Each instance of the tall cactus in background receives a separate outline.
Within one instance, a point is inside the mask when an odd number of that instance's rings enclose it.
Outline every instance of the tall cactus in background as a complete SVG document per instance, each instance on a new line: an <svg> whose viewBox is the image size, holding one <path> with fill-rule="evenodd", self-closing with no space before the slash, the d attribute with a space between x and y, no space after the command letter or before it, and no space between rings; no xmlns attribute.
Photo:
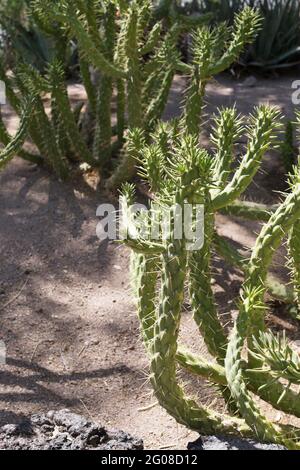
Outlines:
<svg viewBox="0 0 300 470"><path fill-rule="evenodd" d="M162 129L161 125L152 136L153 144L148 144L138 130L131 131L128 142L139 160L142 174L149 182L153 196L149 204L149 213L131 213L130 206L134 200L134 186L124 185L122 200L124 241L133 250L132 275L142 333L150 361L151 382L159 402L179 422L204 434L217 433L250 436L260 440L282 444L291 449L300 449L300 434L298 429L270 422L264 415L252 394L271 404L276 409L300 418L300 397L291 384L299 384L299 360L297 354L285 339L276 338L266 331L265 318L267 307L264 301L264 295L270 283L267 278L274 251L278 248L286 232L290 231L291 258L294 264L293 278L297 293L299 288L298 259L298 221L300 213L300 191L299 176L293 179L291 194L269 214L248 260L240 258L245 274L245 281L239 299L239 315L229 336L222 325L211 286L211 253L223 243L215 232L214 219L216 211L231 205L242 195L258 170L264 153L273 145L279 123L278 110L262 105L255 110L247 128L248 144L238 167L233 170L233 144L245 129L235 109L222 109L216 118L212 136L215 147L214 153L210 154L199 146L196 137L185 132L185 123L164 126L165 138L161 139ZM178 366L206 379L228 391L240 414L239 418L231 416L232 402L228 402L228 415L219 415L186 396L184 389L177 376ZM194 318L207 347L216 362L209 362L178 344L182 304L186 294L184 287L187 280L189 287L188 295ZM184 231L184 209L186 204L191 204L195 211L199 204L204 206L204 242L202 246L191 245L191 236ZM170 226L166 236L163 228L167 214ZM192 236L194 241L201 237L196 230ZM249 353L241 355L246 343ZM222 252L228 254L227 245Z"/></svg>
<svg viewBox="0 0 300 470"><path fill-rule="evenodd" d="M187 130L196 134L199 130L200 119L206 82L215 74L223 71L240 54L246 44L252 40L259 27L260 20L257 14L248 8L237 17L232 35L224 26L212 31L202 27L205 17L197 18L193 21L171 10L169 26L165 32L162 21L153 20L158 10L153 9L151 1L114 2L107 0L100 2L88 2L64 0L53 2L46 0L35 0L32 6L35 16L45 23L55 20L71 37L75 37L78 44L81 69L88 96L90 100L89 113L92 117L91 129L95 129L93 137L93 164L107 171L111 157L118 149L120 157L120 164L113 173L108 182L108 188L118 187L123 181L132 177L135 171L135 162L123 141L125 128L130 129L139 127L144 130L147 139L164 110L175 71L186 73L190 82L183 114ZM180 34L191 27L195 28L193 54L193 63L189 65L182 63L175 47ZM87 63L99 73L97 104ZM113 127L111 116L113 88L117 90L117 125ZM86 159L83 152L82 158L91 163L91 159ZM208 58L205 54L207 50L211 50ZM116 132L117 141L113 140ZM219 45L223 39L223 47Z"/></svg>
<svg viewBox="0 0 300 470"><path fill-rule="evenodd" d="M47 0L33 0L29 6L32 17L45 34L50 35L57 44L56 57L48 67L45 74L24 66L21 81L16 71L15 77L4 76L9 94L8 98L14 108L18 111L18 92L26 96L29 81L39 97L35 114L29 133L41 156L53 167L60 177L65 177L74 162L81 161L101 170L105 177L111 175L106 185L111 189L116 189L125 180L130 180L136 171L135 160L124 140L125 133L136 127L144 131L145 139L149 141L151 133L164 112L175 72L186 74L188 84L182 117L185 131L195 135L199 135L206 85L210 78L227 68L239 55L247 43L252 41L260 26L260 16L248 7L238 15L231 31L223 25L214 29L203 27L206 17L188 18L173 9L172 2L166 2L168 21L158 20L157 11L150 0L134 0L130 2L107 0L98 1L66 0L53 1ZM87 107L79 110L79 119L76 110L72 110L68 97L64 63L67 45L71 39L78 44L80 70L88 99ZM182 62L176 46L181 33L193 28L192 60L190 64ZM45 113L43 98L46 92L51 94L51 117ZM116 126L113 122L114 89L116 93Z"/></svg>
<svg viewBox="0 0 300 470"><path fill-rule="evenodd" d="M45 34L50 36L56 44L56 57L46 70L46 77L43 71L31 70L25 63L22 72L22 81L18 76L18 70L12 78L1 69L1 76L6 82L9 102L18 112L18 92L24 95L28 94L28 83L34 84L34 93L40 97L37 101L39 118L34 118L35 123L31 126L30 135L40 154L49 162L53 161L53 153L63 160L61 167L66 166L67 159L83 161L102 170L107 176L112 170L111 156L116 157L119 151L123 160L112 185L118 185L119 180L132 177L134 170L131 157L123 146L125 129L134 127L149 128L160 118L165 106L175 71L176 43L180 32L187 27L182 16L178 17L177 26L173 24L170 31L162 29L162 21L155 22L153 15L152 2L137 0L130 2L107 0L100 1L64 0L55 1L45 0L33 0L28 7L32 18ZM88 99L86 114L82 110L77 121L68 100L65 72L66 49L71 40L78 44L80 70ZM44 95L46 91L51 93L51 119L42 111ZM117 126L113 124L113 90L117 90ZM62 172L56 165L55 169L61 177L67 170ZM80 125L84 127L83 131L89 130L89 135L80 132ZM57 152L48 152L48 148L53 149L56 144ZM199 18L198 23L204 22L205 18ZM22 82L26 78L27 86Z"/></svg>
<svg viewBox="0 0 300 470"><path fill-rule="evenodd" d="M83 82L86 87L92 113L92 121L89 129L92 134L93 164L107 171L111 165L110 158L115 149L122 149L125 126L129 128L138 126L142 128L144 124L145 114L145 101L149 99L148 92L143 93L143 84L150 69L154 74L162 64L160 51L167 41L169 54L176 45L179 29L176 35L172 34L173 42L164 40L161 23L154 24L152 17L152 6L150 1L117 2L109 1L97 2L91 1L86 3L79 0L75 2L64 0L54 3L47 0L37 0L32 3L35 14L46 22L50 20L55 21L69 32L70 37L75 37L78 44L81 68L83 75ZM115 177L115 185L122 174L122 178L130 178L132 173L132 160L127 156L127 152L123 150L124 161L122 166L125 170L120 169ZM112 99L114 86L117 91L117 123L116 130L118 141L113 142L114 127L112 123ZM164 89L163 93L155 89L166 103L172 79L167 81L157 81L156 85ZM97 97L97 104L89 70L87 63L99 74ZM158 103L157 107L158 111L154 110L153 119L159 119L165 104Z"/></svg>

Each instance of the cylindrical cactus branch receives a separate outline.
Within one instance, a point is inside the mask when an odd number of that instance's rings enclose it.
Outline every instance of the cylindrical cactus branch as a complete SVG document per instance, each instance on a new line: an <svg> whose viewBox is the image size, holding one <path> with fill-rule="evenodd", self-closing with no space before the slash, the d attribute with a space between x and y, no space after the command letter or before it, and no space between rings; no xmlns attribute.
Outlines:
<svg viewBox="0 0 300 470"><path fill-rule="evenodd" d="M248 347L255 352L255 341L259 341L260 335L264 335L265 326L264 317L266 308L263 299L265 288L265 281L268 269L274 252L279 246L286 230L290 230L300 217L300 185L296 183L292 193L286 199L263 228L257 240L249 265L245 284L241 298L240 312L231 336L227 351L225 366L227 380L233 396L237 402L241 413L248 424L256 429L258 439L273 438L278 442L282 443L290 448L299 448L297 443L292 440L287 440L261 413L250 396L242 373L241 360L241 351L248 336ZM248 365L258 368L262 363L254 353L254 359Z"/></svg>
<svg viewBox="0 0 300 470"><path fill-rule="evenodd" d="M248 134L249 142L239 167L233 169L231 165L232 154L223 152L219 147L224 141L224 127L229 136L233 126L224 126L224 122L219 122L218 139L214 139L216 148L212 156L200 149L195 138L181 133L182 137L170 132L165 134L159 129L161 135L168 135L167 139L157 140L152 145L142 139L137 131L131 135L129 144L134 148L141 168L141 174L148 179L153 195L151 206L163 216L166 207L170 207L172 230L166 240L149 240L140 229L143 224L149 224L147 217L130 221L129 234L134 234L124 241L135 251L134 288L138 296L138 308L143 336L150 359L151 379L158 400L176 420L201 433L238 433L252 436L263 441L280 443L291 449L299 449L300 435L297 429L272 423L262 413L252 393L271 404L274 408L299 417L300 413L300 403L298 395L290 386L282 383L281 378L297 385L300 379L299 361L292 347L282 340L277 342L265 333L265 312L264 295L272 279L268 278L273 253L280 246L286 230L294 230L300 214L300 187L297 179L285 201L273 209L256 242L249 259L243 257L214 232L215 199L225 192L224 206L237 204L235 198L240 197L252 180L259 167L264 152L273 144L278 124L278 111L262 105L254 114ZM210 260L213 245L227 259L232 259L245 273L245 282L239 302L240 308L238 319L228 339L216 306L211 285ZM243 419L231 421L230 427L226 429L227 418L231 420L231 403L227 401L228 411L221 424L215 414L207 415L207 410L186 396L177 376L178 365L193 373L230 390L231 397ZM189 285L188 293L194 317L209 351L214 357L216 362L210 362L190 352L180 345L178 336L185 282ZM203 246L190 251L186 238L177 239L174 229L177 218L175 203L183 209L186 203L203 204L205 210L204 221L205 233ZM249 349L249 357L240 356L246 341ZM236 138L231 136L231 153ZM266 221L266 209L260 207ZM243 131L238 123L238 136ZM160 284L160 293L155 292ZM228 110L227 116L233 117ZM152 264L155 259L155 270ZM123 196L129 200L128 194Z"/></svg>
<svg viewBox="0 0 300 470"><path fill-rule="evenodd" d="M204 106L205 91L208 81L215 75L227 69L239 56L247 44L252 42L260 28L262 19L258 13L247 6L240 14L236 16L232 33L224 25L211 29L207 27L198 27L192 36L193 43L192 52L192 64L178 64L178 68L189 76L189 85L187 91L183 116L186 131L194 134L198 136L200 130L201 118Z"/></svg>
<svg viewBox="0 0 300 470"><path fill-rule="evenodd" d="M15 136L11 138L7 136L8 140L4 149L0 153L0 169L8 163L14 156L20 152L27 136L30 120L34 109L35 101L33 97L22 105L22 112L20 124ZM31 160L36 162L33 155Z"/></svg>
<svg viewBox="0 0 300 470"><path fill-rule="evenodd" d="M55 101L64 129L75 154L77 155L79 159L92 165L94 162L93 156L87 147L80 133L73 113L70 104L67 91L65 84L63 68L59 62L54 61L54 62L50 64L47 77L48 85L51 91L53 99Z"/></svg>
<svg viewBox="0 0 300 470"><path fill-rule="evenodd" d="M236 267L244 272L247 270L248 262L250 258L250 254L251 253L247 252L243 255L227 240L224 237L220 236L215 232L213 240L213 244L216 252L218 254L227 262L231 265ZM275 276L270 273L268 273L266 280L267 291L273 298L288 304L293 304L295 301L295 289L292 288L292 286L284 284L278 281ZM269 214L268 221L270 217Z"/></svg>
<svg viewBox="0 0 300 470"><path fill-rule="evenodd" d="M96 115L95 131L93 147L93 155L95 160L98 161L101 168L105 167L110 159L112 154L112 118L111 113L113 89L113 80L112 76L102 75L99 81L99 87L97 100ZM111 3L107 5L105 13L104 28L104 32L106 40L103 53L104 53L108 60L113 60L114 54L116 30L115 18L116 12L115 4Z"/></svg>

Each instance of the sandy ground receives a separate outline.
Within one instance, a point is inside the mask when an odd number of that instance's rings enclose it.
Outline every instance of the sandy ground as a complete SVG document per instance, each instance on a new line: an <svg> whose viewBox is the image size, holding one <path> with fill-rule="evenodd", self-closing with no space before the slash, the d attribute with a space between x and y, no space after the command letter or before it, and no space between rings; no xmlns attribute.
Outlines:
<svg viewBox="0 0 300 470"><path fill-rule="evenodd" d="M10 422L15 422L28 413L67 408L82 413L107 426L120 428L143 438L146 448L186 448L187 442L198 436L177 424L157 405L148 382L147 360L139 336L139 328L129 284L129 253L126 248L112 243L101 244L96 236L97 217L96 210L99 203L107 202L101 192L95 192L80 180L64 184L59 182L45 170L15 159L0 175L0 337L7 345L7 366L0 365L0 425ZM248 87L226 75L208 87L209 112L217 105L236 104L241 113L247 113L256 103L269 102L279 105L288 116L292 114L291 85L296 76L259 80L255 87ZM216 281L214 288L224 321L230 322L237 311L232 297L239 291L242 276L216 259L214 270ZM276 200L273 189L284 189L285 185L282 168L277 156L273 154L265 159L263 172L257 177L248 194L254 200L269 202ZM217 224L221 233L233 239L241 246L252 246L258 225L219 216ZM205 350L188 311L183 313L182 340L195 350ZM166 116L175 115L181 99L183 79L177 78L171 94ZM284 325L295 340L299 338L297 325L279 312L274 310L271 320ZM193 392L207 404L212 400L213 390L199 381L191 384ZM8 107L4 107L4 114L13 132L17 124ZM72 86L69 92L75 100L82 96L81 86ZM284 272L275 266L278 276L284 278ZM283 252L277 258L278 264L283 262Z"/></svg>

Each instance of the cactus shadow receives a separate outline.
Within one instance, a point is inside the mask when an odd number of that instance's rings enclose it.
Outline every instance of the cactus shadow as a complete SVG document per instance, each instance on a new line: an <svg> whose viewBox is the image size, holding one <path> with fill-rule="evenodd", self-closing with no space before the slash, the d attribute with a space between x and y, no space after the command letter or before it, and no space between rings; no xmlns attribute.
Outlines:
<svg viewBox="0 0 300 470"><path fill-rule="evenodd" d="M0 402L7 402L10 404L20 404L24 403L37 404L48 410L52 407L77 407L82 405L77 393L75 397L70 397L68 388L64 388L64 393L59 393L50 388L52 384L58 384L68 387L69 382L81 382L88 379L95 379L104 380L109 377L117 375L121 376L132 373L132 370L125 365L117 365L112 367L95 369L83 372L60 373L54 372L33 362L25 360L7 357L7 365L2 368L0 379L1 388L4 389L0 394ZM8 423L17 422L24 419L23 413L17 413L5 410L0 410L0 426ZM15 388L19 389L22 388L22 392L10 391L5 391L5 386L11 390Z"/></svg>

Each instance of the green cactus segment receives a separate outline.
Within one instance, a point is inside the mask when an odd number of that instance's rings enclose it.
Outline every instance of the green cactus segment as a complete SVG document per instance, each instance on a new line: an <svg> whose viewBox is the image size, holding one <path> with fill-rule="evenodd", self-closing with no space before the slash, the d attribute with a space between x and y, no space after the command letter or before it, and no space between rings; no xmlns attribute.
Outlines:
<svg viewBox="0 0 300 470"><path fill-rule="evenodd" d="M247 269L249 258L247 255L243 255L236 249L231 245L229 241L215 233L214 236L213 243L215 247L217 253L222 257L230 264L240 269L245 272ZM295 298L294 289L288 285L280 283L272 274L268 273L266 280L266 285L268 293L273 297L278 300L284 302L288 304L294 304Z"/></svg>
<svg viewBox="0 0 300 470"><path fill-rule="evenodd" d="M113 83L111 77L104 76L100 78L99 92L97 101L96 118L96 124L93 147L93 159L98 162L103 169L111 157L112 150L111 143L112 136L111 117L111 104L113 89Z"/></svg>
<svg viewBox="0 0 300 470"><path fill-rule="evenodd" d="M63 154L62 156L57 144L55 132L52 124L45 110L41 94L48 90L47 85L47 80L39 74L36 70L29 66L22 64L16 78L19 89L24 95L31 94L35 97L35 106L33 115L29 127L29 131L30 135L40 151L46 162L52 167L59 178L64 179L68 176L68 166Z"/></svg>
<svg viewBox="0 0 300 470"><path fill-rule="evenodd" d="M201 250L192 251L189 257L190 280L189 284L190 288L190 296L194 319L199 328L209 352L214 356L220 360L225 360L227 338L218 317L216 306L214 302L214 297L211 286L210 260L211 254L210 248L213 231L213 219L212 214L205 213L205 238L204 245Z"/></svg>
<svg viewBox="0 0 300 470"><path fill-rule="evenodd" d="M146 116L147 128L151 131L155 126L165 110L171 87L173 82L174 74L174 70L172 67L168 67L164 74L163 79L162 77L161 83L156 96L151 102L147 110Z"/></svg>
<svg viewBox="0 0 300 470"><path fill-rule="evenodd" d="M242 255L226 238L219 235L215 231L213 239L213 244L216 251L226 261L230 264L237 267L242 270L246 270L247 266L247 257Z"/></svg>
<svg viewBox="0 0 300 470"><path fill-rule="evenodd" d="M84 56L95 68L102 71L102 73L115 78L125 78L126 76L125 72L106 59L104 55L96 46L93 40L86 30L79 19L73 11L69 9L67 18L64 18L67 22L76 38Z"/></svg>
<svg viewBox="0 0 300 470"><path fill-rule="evenodd" d="M205 234L203 247L199 250L191 251L188 259L189 273L189 286L190 300L193 313L193 317L203 338L209 353L216 358L218 363L223 364L226 355L227 337L218 317L218 314L211 285L211 252L210 247L212 242L214 215L209 213L209 200L205 203L206 210L205 217L204 234ZM221 391L229 409L235 412L236 408L231 399L229 391L226 387L221 387Z"/></svg>
<svg viewBox="0 0 300 470"><path fill-rule="evenodd" d="M2 117L1 110L0 111L0 142L6 147L11 142L12 138L8 132L5 125ZM38 155L28 152L21 148L20 148L17 155L28 161L32 163L38 164L42 164L43 162L43 158ZM21 120L22 122L22 118L21 116ZM29 124L28 127L29 129Z"/></svg>
<svg viewBox="0 0 300 470"><path fill-rule="evenodd" d="M130 209L134 199L134 191L133 186L127 183L122 186L121 196L120 200L122 217L120 219L120 234L124 243L136 253L140 254L144 254L148 257L157 258L164 250L163 244L158 242L141 238L140 234L139 227L144 229L145 220L143 218L141 223L137 223L137 219ZM150 221L148 218L147 223Z"/></svg>
<svg viewBox="0 0 300 470"><path fill-rule="evenodd" d="M138 128L139 129L132 129L128 131L127 139L125 144L125 148L121 151L121 160L118 167L114 173L108 181L107 186L111 189L118 187L125 181L130 180L136 169L136 165L140 158L140 151L144 148L145 142L144 134L142 130Z"/></svg>
<svg viewBox="0 0 300 470"><path fill-rule="evenodd" d="M262 300L264 284L271 261L275 250L278 249L285 233L289 231L297 221L300 215L300 184L296 184L292 193L287 196L285 200L271 217L269 221L263 228L255 244L249 266L245 285L248 290L252 285L261 290L260 297ZM249 334L257 336L260 331L264 331L264 309L258 308L251 311Z"/></svg>
<svg viewBox="0 0 300 470"><path fill-rule="evenodd" d="M226 375L233 398L237 401L241 413L250 427L256 431L258 438L271 438L291 449L299 448L298 444L280 433L276 427L272 424L261 414L248 393L242 373L241 354L246 337L248 336L248 346L253 350L253 335L257 340L265 328L264 321L265 306L263 302L264 284L267 274L267 270L271 262L274 250L278 248L286 230L291 228L300 215L300 185L298 184L284 202L272 216L269 221L263 228L261 233L256 242L250 262L242 296L240 312L231 336L227 351L225 365ZM260 362L255 360L253 365L257 366Z"/></svg>
<svg viewBox="0 0 300 470"><path fill-rule="evenodd" d="M269 205L247 201L234 201L234 202L220 210L222 214L231 216L240 217L249 220L265 222L269 222L268 221L272 213L274 213L277 209L279 205Z"/></svg>
<svg viewBox="0 0 300 470"><path fill-rule="evenodd" d="M185 104L184 120L186 132L197 136L199 133L200 120L202 112L204 105L204 98L206 83L205 81L201 79L200 73L197 68L195 68L187 91L187 98Z"/></svg>
<svg viewBox="0 0 300 470"><path fill-rule="evenodd" d="M184 127L188 133L199 135L206 86L210 78L214 75L229 67L234 60L238 57L246 44L252 40L259 28L261 20L258 14L247 7L236 18L232 40L228 50L222 55L222 44L227 43L229 31L224 25L211 29L205 27L198 28L193 35L193 46L192 50L193 60L192 66L186 66L178 62L177 67L190 76L183 116ZM216 122L216 131L213 140L217 147L216 169L218 188L223 188L230 171L234 143L239 137L241 133L241 120L237 118L235 110L223 110ZM240 184L245 183L245 173L248 172L249 184L255 173L255 159L259 165L259 148L249 148L257 136L253 134L253 139L249 146L248 163L243 169L244 173L240 175ZM259 116L258 112L256 121L263 120L263 116ZM232 185L239 191L235 180ZM271 122L275 120L275 115L270 117ZM245 187L241 187L240 194L244 191ZM221 191L219 195L221 200L223 195ZM232 196L232 201L238 196ZM267 143L269 137L265 135ZM248 164L251 158L252 165ZM260 113L263 114L263 106ZM243 162L246 164L246 157ZM266 112L266 122L268 117ZM256 149L256 154L252 153ZM231 187L225 189L229 191Z"/></svg>
<svg viewBox="0 0 300 470"><path fill-rule="evenodd" d="M162 39L148 61L143 64L142 71L144 82L142 93L142 101L143 107L149 114L152 108L156 109L155 103L165 102L163 98L166 94L169 87L170 76L174 75L179 57L178 53L174 45L176 44L180 33L180 28L175 24L166 34ZM161 105L162 112L165 106ZM158 98L159 95L162 98Z"/></svg>
<svg viewBox="0 0 300 470"><path fill-rule="evenodd" d="M276 409L296 417L300 417L300 398L299 394L279 382L275 382L273 373L269 371L249 369L247 363L242 362L243 370L243 375L247 383L249 390L257 395L263 400L269 403ZM209 380L211 382L224 388L228 385L225 372L225 368L219 364L208 362L198 355L186 350L185 348L179 347L176 357L178 364L185 369L193 374Z"/></svg>
<svg viewBox="0 0 300 470"><path fill-rule="evenodd" d="M70 142L76 155L78 155L79 159L93 165L94 160L79 131L69 101L67 90L64 83L64 73L61 64L57 62L53 62L50 66L48 72L48 79L52 94L53 99L54 99L66 132Z"/></svg>
<svg viewBox="0 0 300 470"><path fill-rule="evenodd" d="M126 121L125 117L126 109L126 97L125 84L124 80L119 79L117 82L117 131L118 141L121 147L124 141L124 134L126 126Z"/></svg>
<svg viewBox="0 0 300 470"><path fill-rule="evenodd" d="M156 305L155 301L156 297L156 288L158 273L158 260L154 257L132 253L132 270L131 268L133 284L136 294L138 314L141 326L141 330L144 343L147 350L151 347L151 343L154 335L154 326L156 319Z"/></svg>
<svg viewBox="0 0 300 470"><path fill-rule="evenodd" d="M139 37L138 25L139 17L137 9L133 7L130 10L128 16L128 25L126 33L125 45L125 49L128 59L127 65L128 73L127 89L128 99L128 124L129 128L137 128L142 126L143 119L141 102L140 100L142 92L142 84L141 80L142 78L140 73L138 49Z"/></svg>
<svg viewBox="0 0 300 470"><path fill-rule="evenodd" d="M100 80L100 87L97 105L96 120L96 124L93 153L94 159L99 161L102 168L105 167L111 156L112 152L112 148L111 144L112 136L111 110L113 89L113 77L103 75ZM107 7L105 16L104 27L106 41L105 46L105 55L112 63L114 56L114 51L116 35L116 26L115 22L116 8L114 4L110 3Z"/></svg>
<svg viewBox="0 0 300 470"><path fill-rule="evenodd" d="M53 95L51 98L51 115L52 125L54 129L56 137L57 145L60 151L61 155L71 158L71 145L62 120L59 109L57 105L56 100Z"/></svg>
<svg viewBox="0 0 300 470"><path fill-rule="evenodd" d="M4 167L16 154L18 154L24 143L27 136L28 126L29 128L29 123L35 104L34 99L30 99L24 106L20 124L15 136L12 139L0 153L0 169Z"/></svg>
<svg viewBox="0 0 300 470"><path fill-rule="evenodd" d="M79 62L81 75L88 99L91 110L94 115L96 114L96 107L97 99L91 77L89 65L88 61L84 58L82 53L83 52L79 51Z"/></svg>
<svg viewBox="0 0 300 470"><path fill-rule="evenodd" d="M241 118L239 117L235 108L224 108L219 111L219 114L214 117L214 127L211 139L216 149L215 160L216 161L215 168L217 187L224 187L232 170L232 165L234 158L234 144L242 134L243 127Z"/></svg>
<svg viewBox="0 0 300 470"><path fill-rule="evenodd" d="M199 406L195 401L186 397L182 388L177 382L176 363L177 342L180 320L180 315L183 299L186 259L183 240L174 240L174 232L166 247L166 251L162 256L162 278L161 299L154 328L154 336L151 351L151 374L150 379L159 402L178 422L186 425L192 429L196 429L203 434L222 433L238 435L249 435L249 430L242 420L231 418L224 421L221 415L216 414L203 407Z"/></svg>
<svg viewBox="0 0 300 470"><path fill-rule="evenodd" d="M292 384L300 385L300 359L298 353L289 345L284 331L282 337L279 333L275 336L272 332L261 332L258 339L254 337L253 346L253 350L248 351L254 358L262 363L262 369L270 371L274 378L281 378L289 382L287 384Z"/></svg>
<svg viewBox="0 0 300 470"><path fill-rule="evenodd" d="M214 210L218 210L234 202L247 188L252 181L260 166L262 158L265 153L270 147L276 136L276 131L280 125L278 123L279 113L277 109L262 105L255 112L251 119L251 124L249 130L249 142L247 147L247 151L232 179L223 190L219 191L214 197L212 202Z"/></svg>
<svg viewBox="0 0 300 470"><path fill-rule="evenodd" d="M41 135L37 136L39 140L41 137L40 146L42 151L45 158L48 162L53 168L58 177L63 180L67 178L69 172L68 167L67 161L64 156L60 153L60 149L58 148L55 134L52 126L45 111L42 103L38 100L37 102L35 114L36 121L39 123Z"/></svg>
<svg viewBox="0 0 300 470"><path fill-rule="evenodd" d="M176 359L179 365L185 369L193 374L201 377L207 379L214 384L221 385L227 387L227 382L224 367L218 364L206 362L203 358L188 351L184 348L179 346L176 356Z"/></svg>
<svg viewBox="0 0 300 470"><path fill-rule="evenodd" d="M290 262L292 277L294 288L295 300L297 304L298 308L300 308L300 222L296 221L292 228L290 232L288 244L289 248Z"/></svg>
<svg viewBox="0 0 300 470"><path fill-rule="evenodd" d="M143 56L150 53L157 47L161 37L162 29L162 24L159 22L153 26L148 36L147 41L144 45L140 50L140 55Z"/></svg>
<svg viewBox="0 0 300 470"><path fill-rule="evenodd" d="M294 146L294 124L292 121L288 120L286 124L285 133L285 137L283 142L280 147L283 163L285 168L286 174L292 173L296 158L296 154Z"/></svg>
<svg viewBox="0 0 300 470"><path fill-rule="evenodd" d="M228 48L218 61L210 67L209 72L210 76L213 76L227 69L240 55L243 51L246 45L252 42L260 29L262 22L262 18L258 12L248 7L247 7L237 15L236 15L233 32L233 36Z"/></svg>

